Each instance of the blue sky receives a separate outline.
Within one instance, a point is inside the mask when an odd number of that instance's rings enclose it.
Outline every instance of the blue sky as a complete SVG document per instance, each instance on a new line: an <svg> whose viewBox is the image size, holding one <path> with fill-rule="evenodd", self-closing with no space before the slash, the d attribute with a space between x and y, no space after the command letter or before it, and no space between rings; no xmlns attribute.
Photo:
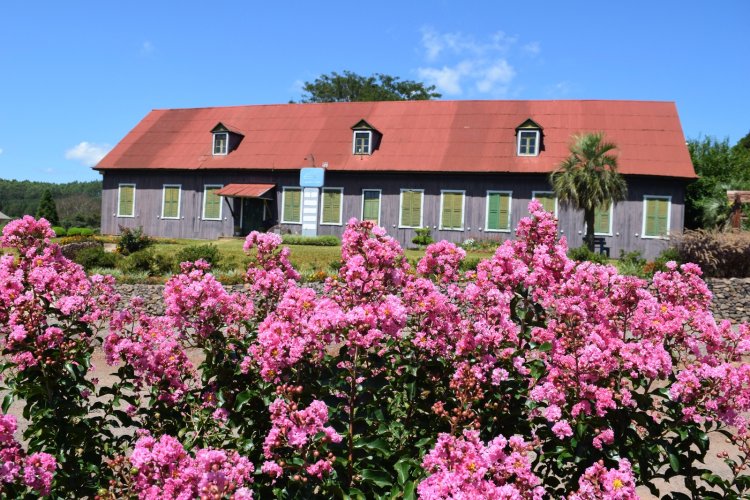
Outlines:
<svg viewBox="0 0 750 500"><path fill-rule="evenodd" d="M686 138L711 135L736 141L750 131L750 66L748 62L750 1L549 2L491 1L258 2L74 1L64 2L3 2L0 6L0 178L63 181L98 179L90 167L151 109L289 102L300 97L301 84L327 72L349 70L362 74L383 73L436 84L446 99L632 99L676 101Z"/></svg>

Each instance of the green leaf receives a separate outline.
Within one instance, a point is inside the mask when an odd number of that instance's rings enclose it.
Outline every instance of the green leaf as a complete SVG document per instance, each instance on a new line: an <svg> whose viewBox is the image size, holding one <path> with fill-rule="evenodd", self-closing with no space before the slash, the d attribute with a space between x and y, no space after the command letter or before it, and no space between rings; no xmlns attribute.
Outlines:
<svg viewBox="0 0 750 500"><path fill-rule="evenodd" d="M235 403L235 410L239 410L253 397L253 393L249 390L245 390L237 395Z"/></svg>
<svg viewBox="0 0 750 500"><path fill-rule="evenodd" d="M364 448L370 450L375 450L379 452L384 455L388 455L391 449L387 442L381 438L377 438L370 441L358 440L355 443L355 448Z"/></svg>
<svg viewBox="0 0 750 500"><path fill-rule="evenodd" d="M412 480L404 486L403 495L404 500L412 500L416 498L415 491L415 484Z"/></svg>
<svg viewBox="0 0 750 500"><path fill-rule="evenodd" d="M551 350L552 350L552 343L548 342L544 342L539 346L538 350L542 352L547 352Z"/></svg>
<svg viewBox="0 0 750 500"><path fill-rule="evenodd" d="M13 398L11 394L6 394L4 398L3 397L2 408L3 413L7 414L8 410L11 405L13 401Z"/></svg>
<svg viewBox="0 0 750 500"><path fill-rule="evenodd" d="M389 476L383 472L371 469L362 469L361 474L362 478L377 485L378 487L388 488L392 486Z"/></svg>
<svg viewBox="0 0 750 500"><path fill-rule="evenodd" d="M680 457L675 454L669 451L668 455L670 464L670 466L674 472L679 472L680 468Z"/></svg>
<svg viewBox="0 0 750 500"><path fill-rule="evenodd" d="M408 459L402 459L395 464L393 468L397 471L398 481L401 485L405 484L409 476L409 472L412 465Z"/></svg>

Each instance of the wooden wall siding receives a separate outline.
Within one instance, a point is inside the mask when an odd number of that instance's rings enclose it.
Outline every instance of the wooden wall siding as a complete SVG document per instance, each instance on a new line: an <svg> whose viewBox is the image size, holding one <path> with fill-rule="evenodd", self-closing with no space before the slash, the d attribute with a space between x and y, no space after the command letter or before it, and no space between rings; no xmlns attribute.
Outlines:
<svg viewBox="0 0 750 500"><path fill-rule="evenodd" d="M381 189L381 225L403 245L410 246L415 230L399 228L400 189L424 189L423 224L431 228L434 240L444 239L459 243L469 238L501 241L512 237L519 220L528 213L527 206L533 191L546 191L550 189L545 175L489 174L406 174L383 173L352 175L340 172L327 172L325 186L345 188L342 225L318 225L318 234L340 236L347 221L352 217L361 218L362 189ZM129 227L142 226L147 234L164 237L213 239L233 235L235 222L225 202L221 221L202 221L203 185L208 184L251 183L276 183L276 218L281 212L281 190L283 186L298 186L298 172L208 172L132 171L128 172L105 172L102 212L102 233L118 234L118 224ZM611 256L617 257L621 251L639 250L648 258L653 258L668 245L666 240L642 238L643 195L671 196L671 230L676 233L682 230L684 219L684 181L677 179L638 177L628 177L629 199L614 206L613 214L613 235L605 237ZM485 232L486 195L487 191L512 191L511 233ZM464 227L463 231L439 229L441 190L465 190ZM582 213L560 204L559 209L560 231L568 240L569 247L582 245L584 225ZM160 220L163 184L183 184L180 220ZM135 218L116 218L118 183L136 183ZM279 227L282 232L301 233L301 224L283 224Z"/></svg>

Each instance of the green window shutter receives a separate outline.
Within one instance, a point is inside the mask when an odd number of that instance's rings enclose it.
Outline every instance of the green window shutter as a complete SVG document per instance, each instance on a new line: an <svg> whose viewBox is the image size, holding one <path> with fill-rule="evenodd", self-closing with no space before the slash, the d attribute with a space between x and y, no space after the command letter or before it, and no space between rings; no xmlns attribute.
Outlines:
<svg viewBox="0 0 750 500"><path fill-rule="evenodd" d="M220 187L207 187L204 191L204 219L219 219L221 216L221 197L216 194L216 192Z"/></svg>
<svg viewBox="0 0 750 500"><path fill-rule="evenodd" d="M420 227L421 223L422 199L422 191L402 191L402 202L401 225L408 227Z"/></svg>
<svg viewBox="0 0 750 500"><path fill-rule="evenodd" d="M463 193L445 192L443 194L442 228L447 229L458 229L462 228L463 216L462 212L463 208Z"/></svg>
<svg viewBox="0 0 750 500"><path fill-rule="evenodd" d="M300 214L301 210L301 189L285 189L283 192L283 212L284 222L288 222L299 223L301 220Z"/></svg>
<svg viewBox="0 0 750 500"><path fill-rule="evenodd" d="M488 201L487 228L489 230L509 230L510 226L510 207L511 197L510 193L490 193Z"/></svg>
<svg viewBox="0 0 750 500"><path fill-rule="evenodd" d="M176 186L166 186L164 190L163 217L166 218L177 218L179 215L179 207L180 187Z"/></svg>
<svg viewBox="0 0 750 500"><path fill-rule="evenodd" d="M600 207L595 210L595 220L594 229L595 233L600 234L609 234L610 230L610 205L608 204L604 207Z"/></svg>
<svg viewBox="0 0 750 500"><path fill-rule="evenodd" d="M536 193L535 197L542 205L545 211L555 214L555 203L556 199L553 193Z"/></svg>
<svg viewBox="0 0 750 500"><path fill-rule="evenodd" d="M342 193L338 190L323 190L323 205L322 222L329 224L341 224L340 215L341 201Z"/></svg>
<svg viewBox="0 0 750 500"><path fill-rule="evenodd" d="M646 221L645 236L653 236L658 237L667 236L669 232L668 222L669 208L670 203L668 199L651 198L646 200Z"/></svg>
<svg viewBox="0 0 750 500"><path fill-rule="evenodd" d="M380 193L377 191L363 191L363 220L370 221L377 223L379 218L380 206Z"/></svg>
<svg viewBox="0 0 750 500"><path fill-rule="evenodd" d="M119 204L118 215L123 216L134 216L134 187L131 185L121 185L119 192Z"/></svg>

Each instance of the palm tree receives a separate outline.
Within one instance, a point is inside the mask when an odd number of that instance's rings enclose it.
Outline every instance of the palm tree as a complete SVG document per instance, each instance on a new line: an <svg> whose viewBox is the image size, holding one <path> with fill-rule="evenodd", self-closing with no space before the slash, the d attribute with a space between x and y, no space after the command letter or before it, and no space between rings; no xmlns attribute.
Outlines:
<svg viewBox="0 0 750 500"><path fill-rule="evenodd" d="M577 135L573 136L569 155L549 176L550 184L561 203L572 205L576 209L583 210L586 233L584 240L590 251L594 251L595 212L597 208L605 208L611 203L624 200L627 194L627 185L622 175L617 172L617 157L612 153L616 148L616 144L604 141L604 133L597 132Z"/></svg>

